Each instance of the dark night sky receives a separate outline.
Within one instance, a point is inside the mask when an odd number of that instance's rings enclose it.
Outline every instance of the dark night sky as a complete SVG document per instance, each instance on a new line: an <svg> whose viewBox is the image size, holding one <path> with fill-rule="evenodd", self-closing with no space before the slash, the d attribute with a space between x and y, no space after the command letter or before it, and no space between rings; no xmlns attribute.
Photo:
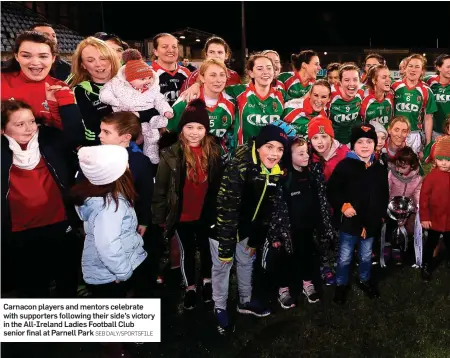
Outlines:
<svg viewBox="0 0 450 358"><path fill-rule="evenodd" d="M247 47L252 51L272 48L285 55L308 47L337 46L369 46L369 38L372 38L372 47L423 48L434 48L439 36L439 47L449 47L450 27L448 20L450 11L449 2L363 2L246 2ZM241 2L161 2L149 1L147 2L104 2L105 23L107 31L115 33L125 39L138 39L148 38L159 32L169 32L182 29L188 26L216 34L225 38L234 49L241 49ZM368 10L363 11L362 6Z"/></svg>

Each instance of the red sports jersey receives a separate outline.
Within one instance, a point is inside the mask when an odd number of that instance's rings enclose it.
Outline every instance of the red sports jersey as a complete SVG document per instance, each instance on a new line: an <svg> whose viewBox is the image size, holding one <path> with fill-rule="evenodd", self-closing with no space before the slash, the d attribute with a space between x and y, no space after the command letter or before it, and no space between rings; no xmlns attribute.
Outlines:
<svg viewBox="0 0 450 358"><path fill-rule="evenodd" d="M277 82L275 83L274 88L280 90L280 89L284 91L285 91L285 87L284 83L277 79L275 81Z"/></svg>
<svg viewBox="0 0 450 358"><path fill-rule="evenodd" d="M310 120L316 116L321 115L327 117L327 114L324 109L320 112L315 112L311 104L311 97L307 97L303 99L297 99L287 102L284 109L283 116L283 121L292 125L296 130L298 135L305 137L307 137L307 131L308 125Z"/></svg>
<svg viewBox="0 0 450 358"><path fill-rule="evenodd" d="M21 100L29 104L32 108L33 113L36 118L42 119L44 124L56 127L62 130L61 118L59 112L59 106L76 103L72 91L57 91L54 95L60 97L59 102L53 101L47 101L45 87L46 82L50 85L59 85L67 88L67 84L48 75L43 81L33 81L29 79L20 71L11 73L1 73L1 97L2 101L12 99Z"/></svg>
<svg viewBox="0 0 450 358"><path fill-rule="evenodd" d="M366 97L363 99L360 110L360 114L362 121L367 123L373 120L375 120L387 128L388 125L393 115L394 105L394 100L392 92L388 92L382 100L378 101L373 90L368 90Z"/></svg>
<svg viewBox="0 0 450 358"><path fill-rule="evenodd" d="M231 69L227 69L227 79L226 86L241 84L241 80L239 74ZM197 79L199 75L199 70L195 70L197 71L192 72L185 82L184 83L181 89L180 94L184 92L186 90L191 86L196 83Z"/></svg>

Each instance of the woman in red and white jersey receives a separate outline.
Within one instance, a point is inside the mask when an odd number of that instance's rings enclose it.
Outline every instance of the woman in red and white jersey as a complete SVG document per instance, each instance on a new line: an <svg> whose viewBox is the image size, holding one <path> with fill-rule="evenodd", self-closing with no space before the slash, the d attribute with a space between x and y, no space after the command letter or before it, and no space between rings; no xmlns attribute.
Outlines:
<svg viewBox="0 0 450 358"><path fill-rule="evenodd" d="M208 39L205 44L204 51L205 59L209 59L213 58L218 59L226 63L231 57L231 50L229 46L224 39L215 36ZM230 69L227 69L227 79L226 86L238 84L241 84L241 79L238 73ZM199 70L195 70L197 71L192 72L188 78L184 83L181 89L180 94L185 91L195 83L197 82L199 74Z"/></svg>
<svg viewBox="0 0 450 358"><path fill-rule="evenodd" d="M75 101L74 94L65 83L53 77L49 74L56 57L56 44L42 33L33 31L25 31L17 37L13 51L14 56L9 67L3 70L1 76L1 97L2 101L11 99L24 101L30 105L37 121L49 126L53 126L63 131L66 138L74 148L83 141L83 131L81 115Z"/></svg>
<svg viewBox="0 0 450 358"><path fill-rule="evenodd" d="M153 38L153 54L156 59L152 62L151 66L153 70L159 77L160 92L164 94L169 104L172 106L179 97L182 86L191 73L188 69L182 66L178 65L178 55L179 57L178 41L176 37L168 33L160 33ZM156 110L154 115L157 115Z"/></svg>
<svg viewBox="0 0 450 358"><path fill-rule="evenodd" d="M391 90L391 82L389 69L386 65L379 64L371 67L368 72L366 83L367 90L364 94L364 98L361 105L360 114L362 121L368 123L372 121L376 121L381 124L387 129L389 122L393 115L394 103L393 93Z"/></svg>
<svg viewBox="0 0 450 358"><path fill-rule="evenodd" d="M281 73L278 78L284 85L288 96L292 99L296 98L300 98L307 94L317 77L318 72L321 70L318 54L312 50L305 50L297 54L291 54L291 64L294 71Z"/></svg>

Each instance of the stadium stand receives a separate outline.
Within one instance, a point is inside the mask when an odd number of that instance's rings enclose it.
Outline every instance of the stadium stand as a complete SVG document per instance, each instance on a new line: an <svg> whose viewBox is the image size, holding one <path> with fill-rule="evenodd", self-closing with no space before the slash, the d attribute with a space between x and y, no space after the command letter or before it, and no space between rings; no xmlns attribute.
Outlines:
<svg viewBox="0 0 450 358"><path fill-rule="evenodd" d="M26 30L35 23L44 22L48 22L46 18L17 3L11 2L1 2L1 48L2 54L12 52L17 35ZM62 25L56 24L52 24L57 36L58 42L58 49L61 54L70 54L74 52L78 43L84 38L79 34Z"/></svg>

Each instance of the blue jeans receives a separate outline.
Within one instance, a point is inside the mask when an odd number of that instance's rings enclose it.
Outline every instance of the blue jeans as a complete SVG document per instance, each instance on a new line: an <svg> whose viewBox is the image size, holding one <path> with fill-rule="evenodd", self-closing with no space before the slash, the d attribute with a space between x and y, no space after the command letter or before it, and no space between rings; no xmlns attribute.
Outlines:
<svg viewBox="0 0 450 358"><path fill-rule="evenodd" d="M353 257L355 244L359 241L359 255L360 259L359 266L359 272L360 280L364 282L370 280L371 267L372 247L374 239L373 237L364 239L360 237L351 235L340 231L340 243L338 263L336 274L337 286L347 285L349 280L349 268Z"/></svg>

